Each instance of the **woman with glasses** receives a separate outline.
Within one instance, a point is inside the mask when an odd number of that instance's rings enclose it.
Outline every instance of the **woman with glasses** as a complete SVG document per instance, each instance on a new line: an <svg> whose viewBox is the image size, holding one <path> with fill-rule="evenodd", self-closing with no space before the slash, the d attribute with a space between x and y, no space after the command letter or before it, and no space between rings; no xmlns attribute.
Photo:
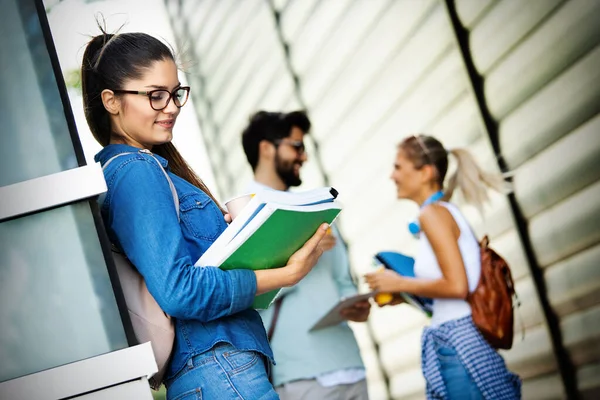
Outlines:
<svg viewBox="0 0 600 400"><path fill-rule="evenodd" d="M471 316L471 309L466 299L468 293L474 291L479 281L481 270L480 248L468 222L456 206L448 202L457 187L461 190L464 200L476 206L481 212L489 189L504 191L505 185L502 177L483 172L468 151L461 149L446 150L438 140L429 136L420 135L408 137L400 143L391 177L397 186L397 198L412 200L420 206L419 218L408 226L409 230L420 238L414 268L416 278L405 278L391 270L366 275L366 279L371 289L389 293L408 293L433 299L431 324L424 331L422 337L422 367L427 386L427 399L520 399L520 378L508 371L502 358L487 342L474 325ZM444 184L450 155L456 160L456 170L445 188Z"/></svg>
<svg viewBox="0 0 600 400"><path fill-rule="evenodd" d="M190 88L180 84L173 54L164 43L144 33L124 33L119 35L102 34L93 38L86 47L81 71L84 109L91 132L103 148L94 158L103 165L108 191L101 203L101 213L111 242L127 256L144 278L149 291L163 310L175 320L175 343L164 381L169 399L197 398L222 399L278 399L267 377L267 368L273 357L261 319L251 305L256 295L297 283L311 270L322 251L317 245L328 229L325 224L281 269L257 271L245 270L224 271L218 268L195 268L194 264L227 226L222 210L203 182L193 172L172 143L173 129L181 108L188 99ZM174 198L178 198L178 209L174 205Z"/></svg>

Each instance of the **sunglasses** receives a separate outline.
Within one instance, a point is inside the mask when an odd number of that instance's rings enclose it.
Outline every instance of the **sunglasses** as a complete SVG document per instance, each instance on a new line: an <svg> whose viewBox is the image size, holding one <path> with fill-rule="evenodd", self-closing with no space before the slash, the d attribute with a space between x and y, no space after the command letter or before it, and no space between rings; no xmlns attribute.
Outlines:
<svg viewBox="0 0 600 400"><path fill-rule="evenodd" d="M303 155L306 151L304 142L302 141L287 139L277 139L272 142L277 146L281 144L285 144L290 146L293 147L299 156Z"/></svg>

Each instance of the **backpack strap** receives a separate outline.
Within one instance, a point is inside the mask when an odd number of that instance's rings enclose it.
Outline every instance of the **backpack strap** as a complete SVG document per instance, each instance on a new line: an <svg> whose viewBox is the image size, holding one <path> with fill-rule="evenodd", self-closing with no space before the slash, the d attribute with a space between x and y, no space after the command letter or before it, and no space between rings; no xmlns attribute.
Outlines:
<svg viewBox="0 0 600 400"><path fill-rule="evenodd" d="M158 164L160 170L168 181L169 185L173 198L175 208L177 215L178 221L180 220L180 216L179 201L177 193L174 185L172 181L158 159L147 149L140 149L138 153L142 153L150 155L154 161ZM124 153L120 153L112 157L106 161L102 167L103 171L107 168L109 164L117 158L121 156L131 154L135 154L135 152L126 152ZM98 199L101 203L104 199L104 196Z"/></svg>
<svg viewBox="0 0 600 400"><path fill-rule="evenodd" d="M274 310L271 324L268 331L267 336L269 343L272 339L278 319L281 307L284 297L285 296L281 296L275 301L274 306Z"/></svg>
<svg viewBox="0 0 600 400"><path fill-rule="evenodd" d="M271 324L268 331L267 336L268 341L271 342L279 316L283 300L284 300L284 296L280 296L276 301L275 299L273 314ZM269 381L273 385L273 375L272 366L270 365L270 361L266 360L266 362L268 365L267 374Z"/></svg>

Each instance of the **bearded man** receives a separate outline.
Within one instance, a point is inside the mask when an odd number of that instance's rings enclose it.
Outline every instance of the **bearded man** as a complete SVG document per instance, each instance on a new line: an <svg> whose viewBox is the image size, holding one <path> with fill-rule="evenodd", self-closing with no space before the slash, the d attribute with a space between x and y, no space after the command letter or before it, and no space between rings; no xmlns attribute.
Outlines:
<svg viewBox="0 0 600 400"><path fill-rule="evenodd" d="M278 299L269 309L260 311L274 353L276 365L272 366L271 380L282 400L315 399L363 400L368 398L364 367L356 340L347 322L310 332L310 328L342 298L354 295L358 292L351 278L347 251L334 224L331 233L320 242L325 251L312 271L298 284L293 287L283 289ZM286 190L301 185L300 171L307 158L303 137L309 133L311 122L304 111L296 111L288 113L260 111L250 117L249 123L242 133L242 142L247 159L254 172L254 180L247 189L248 194L263 190ZM342 311L344 319L358 322L366 322L370 311L370 302L362 301Z"/></svg>

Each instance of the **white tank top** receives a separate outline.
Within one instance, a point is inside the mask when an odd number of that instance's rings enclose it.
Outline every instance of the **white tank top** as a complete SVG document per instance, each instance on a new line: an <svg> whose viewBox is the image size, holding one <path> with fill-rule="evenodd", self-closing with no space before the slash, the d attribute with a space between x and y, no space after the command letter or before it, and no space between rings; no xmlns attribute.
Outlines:
<svg viewBox="0 0 600 400"><path fill-rule="evenodd" d="M468 282L469 293L474 291L479 281L481 270L481 264L479 244L470 227L466 219L455 205L445 202L439 202L439 204L445 207L452 215L460 230L460 235L458 241L460 251L466 271ZM442 278L442 273L438 262L427 238L425 234L420 234L419 245L414 267L415 276L419 278L434 279ZM431 326L437 326L443 323L451 320L458 319L471 314L471 309L466 300L460 299L434 299L433 306L433 313L431 321Z"/></svg>

